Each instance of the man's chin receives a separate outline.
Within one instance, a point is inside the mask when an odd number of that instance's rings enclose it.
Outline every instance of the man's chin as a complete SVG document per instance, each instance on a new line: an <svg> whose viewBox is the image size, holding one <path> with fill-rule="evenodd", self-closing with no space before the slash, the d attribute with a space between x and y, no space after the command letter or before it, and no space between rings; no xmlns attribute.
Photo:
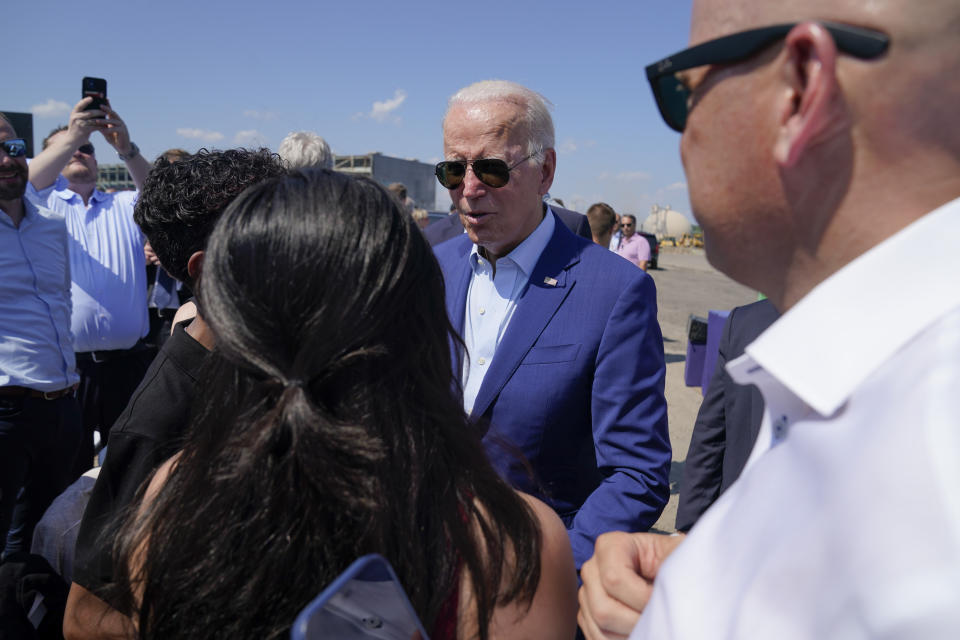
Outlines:
<svg viewBox="0 0 960 640"><path fill-rule="evenodd" d="M95 183L97 179L97 175L88 169L84 168L83 170L64 171L62 175L69 182L73 184L88 184Z"/></svg>
<svg viewBox="0 0 960 640"><path fill-rule="evenodd" d="M18 181L0 181L0 201L10 201L19 199L23 197L26 189L26 179L22 179Z"/></svg>

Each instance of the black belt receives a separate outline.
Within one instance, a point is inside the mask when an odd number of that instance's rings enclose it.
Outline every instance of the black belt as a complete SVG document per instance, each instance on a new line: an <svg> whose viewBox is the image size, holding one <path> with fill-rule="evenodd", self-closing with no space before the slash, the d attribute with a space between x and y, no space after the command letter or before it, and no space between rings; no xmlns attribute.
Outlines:
<svg viewBox="0 0 960 640"><path fill-rule="evenodd" d="M74 393L78 387L78 383L63 389L52 391L41 391L20 386L8 386L0 387L0 396L5 397L21 397L42 398L46 400L54 400L67 395Z"/></svg>
<svg viewBox="0 0 960 640"><path fill-rule="evenodd" d="M135 354L152 348L147 343L145 339L140 339L134 346L128 349L76 352L76 361L100 363L115 360Z"/></svg>

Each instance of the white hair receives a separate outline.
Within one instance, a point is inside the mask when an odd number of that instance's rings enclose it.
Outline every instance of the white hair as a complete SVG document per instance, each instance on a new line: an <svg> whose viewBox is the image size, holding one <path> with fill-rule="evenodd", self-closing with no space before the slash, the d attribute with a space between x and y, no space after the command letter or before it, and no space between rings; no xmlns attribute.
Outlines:
<svg viewBox="0 0 960 640"><path fill-rule="evenodd" d="M288 167L292 169L307 167L319 167L329 169L333 169L333 155L329 146L322 137L313 132L300 131L289 133L279 145L278 154Z"/></svg>
<svg viewBox="0 0 960 640"><path fill-rule="evenodd" d="M549 110L552 105L544 96L515 82L502 80L487 80L475 83L460 90L451 97L448 102L447 115L453 106L464 104L479 104L493 102L508 102L516 105L523 110L522 122L525 127L528 138L527 151L530 155L538 154L545 150L554 148L555 142L554 126Z"/></svg>

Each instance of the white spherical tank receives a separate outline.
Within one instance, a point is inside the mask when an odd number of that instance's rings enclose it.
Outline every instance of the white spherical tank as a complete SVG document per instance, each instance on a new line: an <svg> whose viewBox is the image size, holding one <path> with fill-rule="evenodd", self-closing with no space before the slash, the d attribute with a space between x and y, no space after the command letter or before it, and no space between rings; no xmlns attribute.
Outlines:
<svg viewBox="0 0 960 640"><path fill-rule="evenodd" d="M655 205L651 209L651 213L641 224L641 231L653 234L659 239L666 237L679 238L685 234L691 233L692 223L681 213L666 207Z"/></svg>

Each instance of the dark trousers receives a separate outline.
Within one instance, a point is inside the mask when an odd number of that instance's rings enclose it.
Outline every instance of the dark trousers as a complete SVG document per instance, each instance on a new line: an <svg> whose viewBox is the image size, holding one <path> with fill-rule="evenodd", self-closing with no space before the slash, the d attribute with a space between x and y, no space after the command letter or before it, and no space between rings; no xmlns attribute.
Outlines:
<svg viewBox="0 0 960 640"><path fill-rule="evenodd" d="M130 398L138 386L157 352L155 348L139 345L132 349L123 351L99 352L85 352L77 353L77 368L81 378L77 396L82 410L83 435L73 469L71 482L93 466L94 449L93 434L95 430L101 433L101 446L107 443L110 429L125 408Z"/></svg>
<svg viewBox="0 0 960 640"><path fill-rule="evenodd" d="M0 546L4 556L20 551L30 551L34 528L48 506L72 481L71 472L82 432L79 403L71 394L52 400L29 397L0 397Z"/></svg>

